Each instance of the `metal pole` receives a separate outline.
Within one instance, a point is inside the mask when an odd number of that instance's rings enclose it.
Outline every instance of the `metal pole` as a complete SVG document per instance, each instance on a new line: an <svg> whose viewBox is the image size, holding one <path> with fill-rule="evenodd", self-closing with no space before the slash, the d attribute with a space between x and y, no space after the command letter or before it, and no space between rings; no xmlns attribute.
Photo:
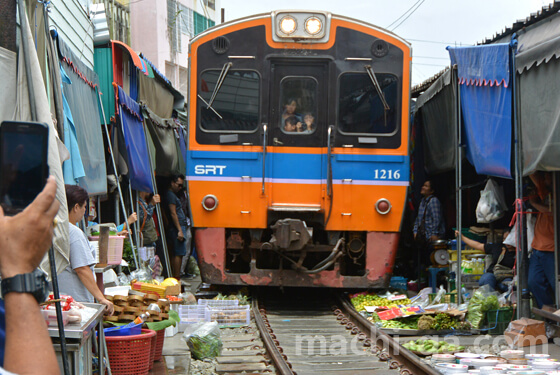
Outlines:
<svg viewBox="0 0 560 375"><path fill-rule="evenodd" d="M139 238L139 234L138 219L134 224L135 236L135 240L136 244L140 245ZM132 189L130 183L129 183L128 187L130 203L131 207L134 213L134 208L135 204L133 198ZM132 230L132 226L128 225L129 229ZM138 211L136 211L137 216L138 215ZM136 207L137 205L137 200L136 202ZM131 233L128 235L132 235Z"/></svg>
<svg viewBox="0 0 560 375"><path fill-rule="evenodd" d="M108 127L99 91L96 88L98 95L98 99L102 112L105 131L108 145L114 170L118 190L122 208L124 216L126 221L128 217L121 188L119 179L118 177L116 164L112 147L111 139L110 139ZM133 254L133 258L137 269L138 269L138 262L133 240L131 235L129 238Z"/></svg>
<svg viewBox="0 0 560 375"><path fill-rule="evenodd" d="M163 226L163 222L161 212L161 203L155 205L156 212L158 220L158 224L163 248L164 260L166 264L167 277L171 277L172 273L166 240L165 229ZM148 154L148 158L150 166L152 182L154 191L154 194L158 194L158 192L154 172L155 174L155 169L152 164L152 160L151 151L146 138L146 145ZM145 122L143 122L144 133L148 134L146 127Z"/></svg>
<svg viewBox="0 0 560 375"><path fill-rule="evenodd" d="M461 304L463 297L461 293L462 287L462 270L461 266L462 260L462 157L462 144L461 109L461 97L457 74L457 65L452 66L452 80L455 84L456 90L456 155L456 222L457 230L459 234L456 238L457 250L456 285L457 297L458 304Z"/></svg>
<svg viewBox="0 0 560 375"><path fill-rule="evenodd" d="M26 79L27 80L30 109L32 122L38 120L36 104L34 94L34 87L29 55L29 45L27 37L27 30L29 29L25 9L23 4L23 0L18 0L18 8L22 29L21 36L22 46L24 51L23 55L24 59ZM59 337L61 342L61 346L63 365L64 375L70 375L68 362L64 326L62 319L62 310L60 302L56 302L55 307L57 314L57 318ZM54 249L51 245L48 252L48 255L52 279L53 293L55 300L60 300Z"/></svg>

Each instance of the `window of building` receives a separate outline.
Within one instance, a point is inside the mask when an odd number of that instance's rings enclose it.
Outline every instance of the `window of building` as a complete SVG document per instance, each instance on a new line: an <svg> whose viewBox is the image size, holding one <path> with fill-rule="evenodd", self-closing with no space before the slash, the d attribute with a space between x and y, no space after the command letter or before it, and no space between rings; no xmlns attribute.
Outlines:
<svg viewBox="0 0 560 375"><path fill-rule="evenodd" d="M281 113L278 126L286 133L295 134L295 133L308 134L312 133L316 130L317 110L317 82L314 78L308 77L285 77L281 83L281 100L279 113Z"/></svg>
<svg viewBox="0 0 560 375"><path fill-rule="evenodd" d="M338 119L339 130L343 133L378 134L391 134L397 130L398 113L397 109L398 91L398 82L397 77L391 74L377 74L375 75L390 109L385 111L383 103L369 77L366 73L346 73L340 76Z"/></svg>
<svg viewBox="0 0 560 375"><path fill-rule="evenodd" d="M209 103L221 72L220 70L209 70L202 73L199 85L199 94L205 101L199 100L199 121L201 128L207 131L232 132L251 132L258 129L260 104L260 77L257 72L245 70L230 70L226 76L213 101L211 108L207 108L207 103Z"/></svg>

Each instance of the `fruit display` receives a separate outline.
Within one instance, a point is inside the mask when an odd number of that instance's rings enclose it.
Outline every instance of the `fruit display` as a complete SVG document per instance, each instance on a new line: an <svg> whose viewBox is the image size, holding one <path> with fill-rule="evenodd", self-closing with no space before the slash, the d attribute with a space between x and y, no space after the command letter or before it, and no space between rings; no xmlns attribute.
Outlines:
<svg viewBox="0 0 560 375"><path fill-rule="evenodd" d="M452 353L465 350L465 346L457 346L453 344L450 344L442 340L431 340L429 339L425 340L419 339L417 340L412 340L402 345L405 348L414 352L419 353L426 355L438 354L447 353Z"/></svg>
<svg viewBox="0 0 560 375"><path fill-rule="evenodd" d="M390 308L392 307L396 307L399 305L410 305L411 303L410 299L406 298L392 301L386 298L381 297L375 294L370 294L360 293L355 295L351 296L351 302L355 308L358 312L365 311L365 306L381 306Z"/></svg>

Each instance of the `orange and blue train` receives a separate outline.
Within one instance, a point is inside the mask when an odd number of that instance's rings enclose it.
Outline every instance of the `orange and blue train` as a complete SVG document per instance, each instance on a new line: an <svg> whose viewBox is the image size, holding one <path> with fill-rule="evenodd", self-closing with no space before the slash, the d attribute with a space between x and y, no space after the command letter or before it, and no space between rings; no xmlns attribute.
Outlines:
<svg viewBox="0 0 560 375"><path fill-rule="evenodd" d="M190 199L195 245L204 281L214 284L241 285L356 288L385 287L389 282L395 258L409 181L409 122L411 47L405 40L388 31L364 22L320 11L273 11L221 24L198 35L190 42L189 69L187 186Z"/></svg>

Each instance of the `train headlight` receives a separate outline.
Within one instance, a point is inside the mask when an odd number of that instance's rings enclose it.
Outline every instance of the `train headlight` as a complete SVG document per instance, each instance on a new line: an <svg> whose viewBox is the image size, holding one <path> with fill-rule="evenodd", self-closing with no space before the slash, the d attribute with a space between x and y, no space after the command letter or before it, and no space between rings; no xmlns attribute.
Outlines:
<svg viewBox="0 0 560 375"><path fill-rule="evenodd" d="M206 195L202 200L202 205L205 210L210 211L214 210L216 208L218 204L218 200L216 197L216 196L209 194L210 195Z"/></svg>
<svg viewBox="0 0 560 375"><path fill-rule="evenodd" d="M376 202L375 207L376 211L380 214L384 215L389 213L392 207L389 201L390 200L384 199L386 198L381 198Z"/></svg>
<svg viewBox="0 0 560 375"><path fill-rule="evenodd" d="M306 20L305 25L305 31L311 35L315 35L319 33L322 29L323 25L320 19L316 17L311 17Z"/></svg>
<svg viewBox="0 0 560 375"><path fill-rule="evenodd" d="M295 19L293 17L289 16L284 16L280 21L280 28L283 33L289 35L293 33L297 28L297 23Z"/></svg>

